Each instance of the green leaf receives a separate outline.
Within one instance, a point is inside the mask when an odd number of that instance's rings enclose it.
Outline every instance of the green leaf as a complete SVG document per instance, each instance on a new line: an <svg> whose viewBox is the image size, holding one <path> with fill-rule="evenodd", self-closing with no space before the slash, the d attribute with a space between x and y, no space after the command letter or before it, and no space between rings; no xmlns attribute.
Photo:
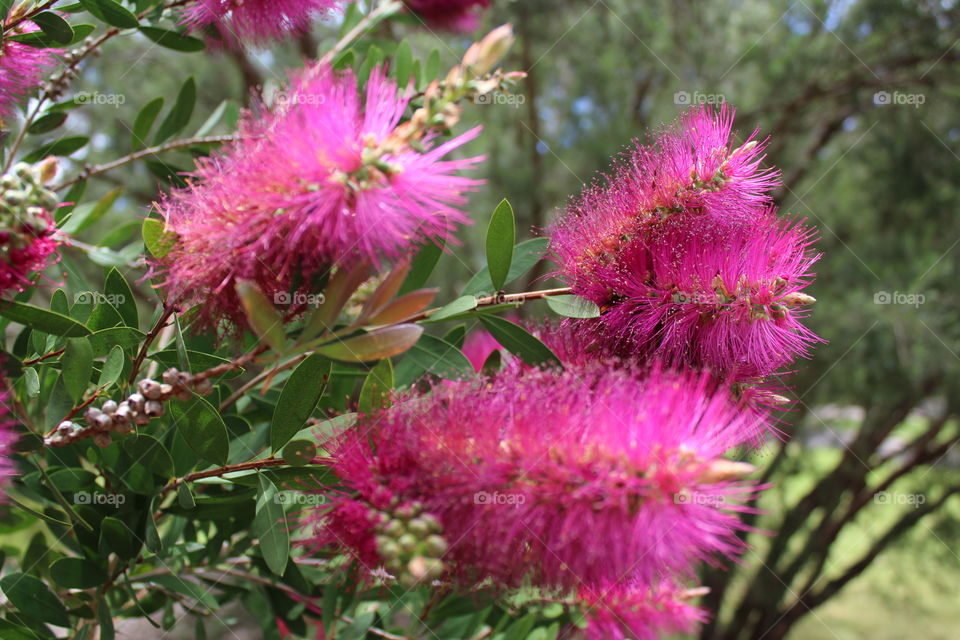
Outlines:
<svg viewBox="0 0 960 640"><path fill-rule="evenodd" d="M453 379L472 376L475 372L474 367L462 352L455 346L439 338L424 334L415 346L411 348L407 356L420 368L425 372L447 379Z"/></svg>
<svg viewBox="0 0 960 640"><path fill-rule="evenodd" d="M276 309L254 283L246 280L239 280L235 286L250 325L256 335L266 342L274 350L280 352L284 350L285 342L284 323Z"/></svg>
<svg viewBox="0 0 960 640"><path fill-rule="evenodd" d="M163 107L164 101L164 97L157 97L149 102L141 109L136 118L131 132L132 138L132 147L134 151L138 151L148 146L147 140L151 129Z"/></svg>
<svg viewBox="0 0 960 640"><path fill-rule="evenodd" d="M439 322L450 318L476 309L478 303L476 297L472 295L466 295L458 298L440 309L429 317L421 322Z"/></svg>
<svg viewBox="0 0 960 640"><path fill-rule="evenodd" d="M177 490L178 504L185 509L193 509L196 505L194 497L187 483L182 483L178 485Z"/></svg>
<svg viewBox="0 0 960 640"><path fill-rule="evenodd" d="M581 297L573 295L561 295L559 296L551 296L546 298L548 306L556 313L565 317L585 319L600 317L600 308L594 303Z"/></svg>
<svg viewBox="0 0 960 640"><path fill-rule="evenodd" d="M70 338L67 343L61 362L63 381L68 394L75 403L81 400L89 385L93 367L93 350L89 340L85 338Z"/></svg>
<svg viewBox="0 0 960 640"><path fill-rule="evenodd" d="M79 4L90 13L96 17L109 25L126 29L129 28L136 28L140 22L134 14L114 0L78 0Z"/></svg>
<svg viewBox="0 0 960 640"><path fill-rule="evenodd" d="M394 385L394 374L392 364L389 359L383 359L373 368L365 380L358 399L358 412L367 415L378 409L386 408L390 402L390 393Z"/></svg>
<svg viewBox="0 0 960 640"><path fill-rule="evenodd" d="M181 131L189 124L196 102L196 82L192 76L183 85L171 110L161 124L153 141L155 145L162 143Z"/></svg>
<svg viewBox="0 0 960 640"><path fill-rule="evenodd" d="M170 402L170 414L172 423L197 455L205 460L221 466L227 463L229 451L229 439L226 425L217 410L202 397L197 396L186 402Z"/></svg>
<svg viewBox="0 0 960 640"><path fill-rule="evenodd" d="M278 493L274 484L263 475L259 474L259 487L256 504L255 516L252 528L253 533L259 538L261 551L269 569L276 575L283 576L289 557L290 545L288 526L284 509L278 498Z"/></svg>
<svg viewBox="0 0 960 640"><path fill-rule="evenodd" d="M162 539L159 534L154 517L160 500L160 496L155 496L151 499L149 507L146 512L144 537L144 543L147 549L154 553L161 551L163 547Z"/></svg>
<svg viewBox="0 0 960 640"><path fill-rule="evenodd" d="M120 314L126 326L134 328L138 328L139 320L136 302L132 290L121 273L115 267L108 272L105 282L105 289L110 303Z"/></svg>
<svg viewBox="0 0 960 640"><path fill-rule="evenodd" d="M135 463L142 464L158 476L169 478L174 475L174 463L171 455L164 445L156 438L145 433L141 433L123 441L123 448Z"/></svg>
<svg viewBox="0 0 960 640"><path fill-rule="evenodd" d="M50 568L50 574L53 581L64 588L75 589L88 589L96 587L107 581L107 574L100 566L82 558L69 557L60 559L52 564Z"/></svg>
<svg viewBox="0 0 960 640"><path fill-rule="evenodd" d="M284 462L293 467L300 467L308 465L313 461L317 454L317 446L313 442L303 439L297 439L289 442L283 449L282 455Z"/></svg>
<svg viewBox="0 0 960 640"><path fill-rule="evenodd" d="M512 206L505 198L499 204L492 215L486 234L486 250L487 264L494 290L499 291L507 281L513 257L515 237L515 218Z"/></svg>
<svg viewBox="0 0 960 640"><path fill-rule="evenodd" d="M122 520L108 516L101 521L100 525L99 552L105 556L110 553L114 553L123 560L133 559L139 551L140 544L136 540L134 534Z"/></svg>
<svg viewBox="0 0 960 640"><path fill-rule="evenodd" d="M48 156L69 156L85 146L89 142L89 138L84 136L63 137L41 147L24 156L23 161L30 163L36 163Z"/></svg>
<svg viewBox="0 0 960 640"><path fill-rule="evenodd" d="M164 258L172 249L175 245L178 237L175 233L166 231L164 222L154 218L148 218L144 220L142 228L142 236L146 247L153 256L159 258Z"/></svg>
<svg viewBox="0 0 960 640"><path fill-rule="evenodd" d="M111 348L101 369L100 377L98 381L98 387L103 387L114 384L121 377L126 359L123 350L120 346L116 345Z"/></svg>
<svg viewBox="0 0 960 640"><path fill-rule="evenodd" d="M60 227L63 232L70 235L74 235L88 228L100 220L112 207L123 191L122 187L117 187L106 194L95 203L86 203L76 206L68 218Z"/></svg>
<svg viewBox="0 0 960 640"><path fill-rule="evenodd" d="M509 284L524 274L540 261L549 246L549 240L545 238L535 238L519 243L514 247L512 263L505 284ZM462 294L487 295L495 293L495 291L490 291L491 281L488 267L483 267L477 274L472 277L463 290Z"/></svg>
<svg viewBox="0 0 960 640"><path fill-rule="evenodd" d="M399 324L376 329L356 336L328 343L317 348L316 352L329 358L345 362L371 362L397 355L406 351L415 344L423 332L423 327L413 324Z"/></svg>
<svg viewBox="0 0 960 640"><path fill-rule="evenodd" d="M185 581L177 575L169 574L152 576L149 581L171 591L185 595L198 602L208 609L215 610L219 607L219 603L210 591L208 587L192 582ZM138 577L134 575L130 578L136 582Z"/></svg>
<svg viewBox="0 0 960 640"><path fill-rule="evenodd" d="M561 364L556 355L543 343L520 326L497 316L480 315L479 319L498 342L511 352L518 356L528 364L533 365L544 364L557 365Z"/></svg>
<svg viewBox="0 0 960 640"><path fill-rule="evenodd" d="M404 40L397 47L394 57L393 73L397 84L400 88L405 88L409 81L413 71L414 63L412 50L408 42Z"/></svg>
<svg viewBox="0 0 960 640"><path fill-rule="evenodd" d="M442 245L429 240L421 247L412 260L409 272L399 290L397 295L402 295L421 288L426 284L443 253Z"/></svg>
<svg viewBox="0 0 960 640"><path fill-rule="evenodd" d="M36 330L53 335L65 337L80 337L90 335L90 330L78 322L67 316L38 307L13 301L1 301L0 306L0 316Z"/></svg>
<svg viewBox="0 0 960 640"><path fill-rule="evenodd" d="M27 131L32 134L40 134L47 133L56 129L62 125L68 119L68 114L64 112L55 112L48 113L34 121Z"/></svg>
<svg viewBox="0 0 960 640"><path fill-rule="evenodd" d="M273 451L278 452L297 432L301 430L319 402L328 381L333 363L324 357L315 354L308 357L296 367L284 385L277 403L270 428L270 443Z"/></svg>
<svg viewBox="0 0 960 640"><path fill-rule="evenodd" d="M98 595L97 604L97 615L100 628L100 635L99 640L115 640L115 630L111 611L109 606L104 597Z"/></svg>
<svg viewBox="0 0 960 640"><path fill-rule="evenodd" d="M12 573L0 579L0 587L10 602L23 614L35 620L66 628L70 626L69 618L66 609L59 599L48 588L43 582L33 576L21 573Z"/></svg>
<svg viewBox="0 0 960 640"><path fill-rule="evenodd" d="M62 45L70 43L73 38L73 29L63 18L53 12L45 11L32 16L31 20L55 43Z"/></svg>
<svg viewBox="0 0 960 640"><path fill-rule="evenodd" d="M178 51L185 52L196 52L204 50L206 47L204 42L197 38L185 35L172 31L155 27L141 26L138 30L148 38L161 46Z"/></svg>

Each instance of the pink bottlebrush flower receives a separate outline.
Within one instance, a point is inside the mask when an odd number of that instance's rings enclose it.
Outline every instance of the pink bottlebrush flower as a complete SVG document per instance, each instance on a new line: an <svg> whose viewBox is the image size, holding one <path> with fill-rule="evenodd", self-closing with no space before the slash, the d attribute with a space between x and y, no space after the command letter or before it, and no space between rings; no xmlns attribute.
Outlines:
<svg viewBox="0 0 960 640"><path fill-rule="evenodd" d="M535 587L568 589L629 581L651 586L663 575L687 574L693 562L736 554L744 546L735 534L742 526L735 514L757 489L753 484L732 481L743 466L720 459L724 452L756 436L761 424L756 415L738 410L725 393L713 392L708 376L653 369L642 380L632 372L599 364L564 371L505 372L489 381L443 385L427 395L411 397L358 426L333 447L333 470L342 480L343 492L331 492L331 511L307 513L304 524L314 529L312 544L320 546L334 542L349 550L371 570L377 566L376 514L398 504L417 503L440 522L448 548L442 560L460 582L471 584L489 578L502 587L515 587L529 580Z"/></svg>
<svg viewBox="0 0 960 640"><path fill-rule="evenodd" d="M577 599L583 610L587 626L583 633L587 640L657 640L665 634L692 633L697 625L705 621L705 612L689 603L686 593L672 585L649 588L614 585L600 588L583 588L579 591Z"/></svg>
<svg viewBox="0 0 960 640"><path fill-rule="evenodd" d="M201 319L211 325L222 314L242 327L243 315L233 287L238 279L253 280L268 297L287 296L292 291L315 292L315 282L336 265L347 265L362 260L375 262L401 257L425 238L448 240L457 223L468 221L460 209L467 194L482 182L457 175L460 170L472 168L483 158L445 159L447 155L478 135L479 127L443 143L428 136L417 150L392 138L409 101L409 93L401 91L378 69L368 79L365 96L360 96L354 75L317 67L298 76L275 110L262 119L248 113L240 127L241 139L199 163L188 188L175 191L158 205L169 230L179 235L178 244L164 262L167 288L172 299L201 304Z"/></svg>
<svg viewBox="0 0 960 640"><path fill-rule="evenodd" d="M605 309L600 319L578 324L612 346L619 354L642 358L654 357L674 366L706 367L719 376L736 380L769 376L799 356L807 356L812 345L822 340L801 323L813 299L802 292L813 278L811 267L820 255L811 249L814 231L800 223L777 219L768 211L765 218L751 225L733 226L703 224L692 226L684 219L671 221L637 239L625 248L615 265L600 267L576 290Z"/></svg>
<svg viewBox="0 0 960 640"><path fill-rule="evenodd" d="M25 98L29 93L42 84L44 75L55 63L58 50L39 48L16 42L4 37L0 41L0 119L12 114L17 104ZM37 27L31 23L24 22L14 28L15 32L22 34L37 31Z"/></svg>
<svg viewBox="0 0 960 640"><path fill-rule="evenodd" d="M195 0L184 8L184 22L193 29L213 25L218 29L224 40L232 44L254 43L261 44L295 34L307 31L315 19L322 17L339 6L341 0Z"/></svg>
<svg viewBox="0 0 960 640"><path fill-rule="evenodd" d="M55 227L52 219L44 212L37 212L29 222L24 220L17 221L0 231L0 291L23 291L25 287L30 286L34 283L33 274L47 268L61 243L54 238Z"/></svg>
<svg viewBox="0 0 960 640"><path fill-rule="evenodd" d="M50 158L37 165L18 163L11 172L0 177L0 292L11 291L21 291L34 283L34 273L43 270L50 262L61 242L55 236L56 229L51 213L59 204L55 194L44 186L56 173L57 160Z"/></svg>
<svg viewBox="0 0 960 640"><path fill-rule="evenodd" d="M420 18L430 27L463 32L475 30L479 24L479 10L490 6L490 0L404 0L410 11Z"/></svg>
<svg viewBox="0 0 960 640"><path fill-rule="evenodd" d="M630 241L661 221L682 216L689 217L691 228L710 218L734 224L747 224L764 211L771 201L770 191L778 184L778 171L761 168L765 141L758 142L756 130L742 145L734 147L732 127L734 112L725 102L718 111L708 107L692 108L673 125L663 130L650 146L636 145L620 157L611 175L583 192L551 228L551 248L560 266L560 272L570 285L576 286L600 265L616 263L616 256Z"/></svg>
<svg viewBox="0 0 960 640"><path fill-rule="evenodd" d="M13 411L11 405L11 392L5 389L0 392L0 503L5 498L5 490L15 472L15 468L10 458L14 450L14 446L18 436L13 429L15 423L11 418Z"/></svg>

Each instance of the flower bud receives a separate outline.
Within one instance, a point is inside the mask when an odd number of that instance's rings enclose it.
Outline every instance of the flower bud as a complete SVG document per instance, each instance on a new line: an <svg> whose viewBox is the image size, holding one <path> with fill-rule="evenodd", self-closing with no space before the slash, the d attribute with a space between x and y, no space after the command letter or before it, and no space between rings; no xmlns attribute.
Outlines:
<svg viewBox="0 0 960 640"><path fill-rule="evenodd" d="M101 408L102 411L107 414L113 414L118 410L118 405L115 401L111 400L106 400L108 401L104 402Z"/></svg>
<svg viewBox="0 0 960 640"><path fill-rule="evenodd" d="M163 415L164 411L164 407L162 403L156 400L149 400L145 403L144 410L144 414L151 418L159 417Z"/></svg>
<svg viewBox="0 0 960 640"><path fill-rule="evenodd" d="M151 379L143 379L138 384L138 388L145 398L149 400L156 400L160 399L162 392L160 383L157 382Z"/></svg>

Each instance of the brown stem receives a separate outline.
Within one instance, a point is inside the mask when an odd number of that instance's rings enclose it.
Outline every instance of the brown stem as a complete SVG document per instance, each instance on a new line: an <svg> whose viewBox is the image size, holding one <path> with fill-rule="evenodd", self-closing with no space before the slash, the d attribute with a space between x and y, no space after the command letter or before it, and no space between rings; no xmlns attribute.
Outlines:
<svg viewBox="0 0 960 640"><path fill-rule="evenodd" d="M164 309L154 326L146 336L144 342L139 351L134 361L131 373L128 379L128 384L133 384L147 355L150 346L163 329L174 312L174 308L172 306L165 304Z"/></svg>
<svg viewBox="0 0 960 640"><path fill-rule="evenodd" d="M25 361L21 364L24 366L29 366L57 356L62 355L65 351L65 349L60 349L60 350L46 354L37 358L31 360Z"/></svg>
<svg viewBox="0 0 960 640"><path fill-rule="evenodd" d="M85 168L82 172L75 177L53 188L55 192L96 175L102 174L140 159L172 150L202 144L215 144L235 141L239 139L237 135L221 135L189 138L172 141L164 144L144 149L104 164Z"/></svg>

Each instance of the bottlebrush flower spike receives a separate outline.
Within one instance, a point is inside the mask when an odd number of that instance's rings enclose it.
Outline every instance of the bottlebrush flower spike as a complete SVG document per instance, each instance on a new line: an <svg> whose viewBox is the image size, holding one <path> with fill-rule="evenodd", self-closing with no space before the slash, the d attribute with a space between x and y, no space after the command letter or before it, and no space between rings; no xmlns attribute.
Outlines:
<svg viewBox="0 0 960 640"><path fill-rule="evenodd" d="M693 562L736 554L743 546L735 534L742 526L735 514L757 487L733 480L726 464L716 461L727 450L754 437L760 428L757 416L737 409L725 394L712 392L708 376L653 369L640 381L634 372L609 368L601 363L565 371L504 372L490 381L442 385L428 395L412 397L357 427L333 446L333 470L342 480L343 492L330 492L331 509L306 513L305 523L314 533L307 543L317 550L331 542L347 548L371 571L388 558L375 528L396 505L414 504L440 522L447 547L442 559L452 576L469 585L491 577L495 584L508 589L528 582L536 587L566 589L623 583L654 585L663 575L688 574Z"/></svg>
<svg viewBox="0 0 960 640"><path fill-rule="evenodd" d="M54 238L55 228L51 214L59 204L55 194L43 186L56 174L56 160L49 159L34 167L24 163L17 164L11 172L0 177L0 292L11 291L20 291L34 283L34 273L47 267L60 242Z"/></svg>
<svg viewBox="0 0 960 640"><path fill-rule="evenodd" d="M599 265L615 262L616 254L632 240L660 221L681 216L691 216L691 226L712 219L734 224L750 222L772 202L770 192L778 183L778 171L761 168L765 142L756 140L756 131L742 144L734 146L732 129L734 112L725 102L718 111L705 106L691 109L675 124L663 130L649 147L638 144L620 157L611 175L603 182L598 182L574 200L550 231L551 248L560 266L560 272L571 286L576 286Z"/></svg>
<svg viewBox="0 0 960 640"><path fill-rule="evenodd" d="M616 584L598 588L581 588L577 596L577 601L583 609L587 625L583 633L587 640L656 640L667 634L692 633L697 624L704 622L706 618L704 611L689 603L689 593L669 584L648 588Z"/></svg>
<svg viewBox="0 0 960 640"><path fill-rule="evenodd" d="M314 20L321 17L338 8L341 0L195 0L184 8L184 22L193 29L214 25L226 41L233 44L251 43L262 44L291 35L307 31Z"/></svg>
<svg viewBox="0 0 960 640"><path fill-rule="evenodd" d="M248 113L240 126L241 140L199 163L189 186L174 192L158 205L169 230L180 236L175 248L164 260L165 284L172 299L201 304L201 320L213 326L222 314L242 327L244 317L233 286L238 279L251 280L272 299L305 299L315 290L313 279L322 277L334 265L347 265L363 260L374 262L401 257L425 238L448 240L457 223L467 221L459 208L480 181L456 175L458 171L472 167L483 158L445 159L447 155L479 134L479 127L441 144L429 133L416 149L393 136L409 101L409 93L401 91L379 69L372 72L361 98L354 75L315 67L296 78L291 89L264 119Z"/></svg>
<svg viewBox="0 0 960 640"><path fill-rule="evenodd" d="M42 83L44 75L55 63L58 50L39 48L16 42L8 38L0 38L0 118L6 118L13 113L17 104ZM40 30L31 23L22 23L13 29L18 35ZM13 17L9 16L8 24Z"/></svg>
<svg viewBox="0 0 960 640"><path fill-rule="evenodd" d="M479 10L490 6L490 0L404 0L407 7L430 27L464 32L476 29L479 25Z"/></svg>
<svg viewBox="0 0 960 640"><path fill-rule="evenodd" d="M617 353L641 358L654 357L674 366L708 367L720 377L755 378L772 375L799 356L807 356L812 345L822 340L801 323L814 299L802 291L814 277L811 268L820 255L811 249L815 232L802 224L780 219L767 212L761 221L739 227L716 224L689 225L687 220L670 221L628 245L614 264L600 267L575 290L606 310L599 320L577 323L582 329L594 333Z"/></svg>

